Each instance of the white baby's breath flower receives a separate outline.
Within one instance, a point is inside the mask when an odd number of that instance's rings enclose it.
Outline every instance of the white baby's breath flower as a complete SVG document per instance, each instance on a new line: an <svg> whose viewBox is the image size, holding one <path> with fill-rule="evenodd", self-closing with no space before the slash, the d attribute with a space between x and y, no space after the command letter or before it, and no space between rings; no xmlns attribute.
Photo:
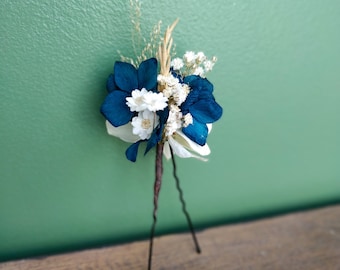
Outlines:
<svg viewBox="0 0 340 270"><path fill-rule="evenodd" d="M159 117L154 113L148 110L144 110L144 111L138 113L138 116L132 118L132 122L131 123L133 128L132 130L133 134L137 135L142 140L148 139L150 138L153 131L154 127L158 125L159 121Z"/></svg>
<svg viewBox="0 0 340 270"><path fill-rule="evenodd" d="M192 51L187 51L184 55L183 57L185 64L190 66L191 65L195 63L196 58L196 54Z"/></svg>
<svg viewBox="0 0 340 270"><path fill-rule="evenodd" d="M187 51L183 56L183 61L182 61L184 65L180 69L180 66L176 67L179 69L174 69L174 71L181 75L185 77L191 75L197 75L203 77L205 77L207 72L211 71L213 67L217 60L215 56L210 59L201 51L196 53L192 51ZM172 63L173 66L175 66L175 58ZM178 58L176 58L176 61L179 61Z"/></svg>
<svg viewBox="0 0 340 270"><path fill-rule="evenodd" d="M196 68L193 73L194 75L203 76L204 74L204 69L200 66Z"/></svg>
<svg viewBox="0 0 340 270"><path fill-rule="evenodd" d="M182 127L182 114L178 106L171 104L173 105L170 105L169 115L165 126L165 134L166 136L170 136L175 132Z"/></svg>
<svg viewBox="0 0 340 270"><path fill-rule="evenodd" d="M159 74L157 79L159 84L163 87L162 94L169 99L172 98L178 106L184 102L189 92L189 88L187 84L180 84L179 79L170 74L166 76L160 75Z"/></svg>
<svg viewBox="0 0 340 270"><path fill-rule="evenodd" d="M193 123L193 118L191 114L190 113L186 113L188 114L184 115L183 120L183 127L187 127L189 125Z"/></svg>
<svg viewBox="0 0 340 270"><path fill-rule="evenodd" d="M200 64L207 59L206 58L206 57L204 53L202 52L198 52L196 55L196 61L199 65Z"/></svg>
<svg viewBox="0 0 340 270"><path fill-rule="evenodd" d="M214 62L210 60L207 60L203 62L204 68L206 72L211 71L213 69L214 63Z"/></svg>
<svg viewBox="0 0 340 270"><path fill-rule="evenodd" d="M181 111L179 107L176 105L172 104L169 106L169 110L173 112L179 113Z"/></svg>
<svg viewBox="0 0 340 270"><path fill-rule="evenodd" d="M172 95L173 93L173 89L171 88L165 88L165 90L164 88L162 92L163 94L163 95L169 99Z"/></svg>
<svg viewBox="0 0 340 270"><path fill-rule="evenodd" d="M174 58L171 62L171 67L175 70L180 70L184 65L183 60L180 58Z"/></svg>
<svg viewBox="0 0 340 270"><path fill-rule="evenodd" d="M168 87L172 87L179 83L179 82L178 78L176 78L172 75L171 74L166 76L159 74L157 78L158 83L162 84L163 85L167 85Z"/></svg>
<svg viewBox="0 0 340 270"><path fill-rule="evenodd" d="M165 81L167 76L161 75L163 74L158 74L157 78L157 82L163 84L165 84Z"/></svg>
<svg viewBox="0 0 340 270"><path fill-rule="evenodd" d="M126 104L130 107L130 111L134 111L139 112L144 110L148 107L147 106L144 101L144 95L148 93L148 91L144 88L143 88L140 90L136 89L131 92L131 97L127 97L126 100L127 100Z"/></svg>
<svg viewBox="0 0 340 270"><path fill-rule="evenodd" d="M180 106L186 99L189 92L189 86L186 84L181 84L179 83L175 86L177 87L173 89L173 98L176 103L176 105Z"/></svg>

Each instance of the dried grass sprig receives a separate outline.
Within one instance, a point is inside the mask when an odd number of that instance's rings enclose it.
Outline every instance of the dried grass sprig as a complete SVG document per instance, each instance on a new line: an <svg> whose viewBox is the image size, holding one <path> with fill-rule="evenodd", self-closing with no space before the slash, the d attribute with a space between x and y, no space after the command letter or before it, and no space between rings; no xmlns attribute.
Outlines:
<svg viewBox="0 0 340 270"><path fill-rule="evenodd" d="M144 41L145 45L141 52L141 56L137 56L137 65L138 67L140 63L148 59L153 57L157 57L157 53L159 44L159 42L161 35L161 27L162 21L158 21L158 23L154 25L154 26L151 32L150 33L150 38L148 42Z"/></svg>
<svg viewBox="0 0 340 270"><path fill-rule="evenodd" d="M176 19L172 24L173 25L169 26L165 32L163 40L159 47L158 54L160 65L160 74L165 76L169 74L170 70L171 56L171 48L173 43L172 34L173 31L179 20L180 19Z"/></svg>
<svg viewBox="0 0 340 270"><path fill-rule="evenodd" d="M157 22L152 29L149 36L149 39L145 38L142 32L141 21L141 1L137 0L130 0L130 20L133 27L131 33L133 50L134 52L134 57L129 57L125 56L118 50L121 61L130 63L137 68L141 62L153 57L157 57L158 49L161 37L161 21Z"/></svg>
<svg viewBox="0 0 340 270"><path fill-rule="evenodd" d="M141 21L140 23L141 17L141 2L137 0L130 0L130 19L133 26L131 33L132 37L132 43L135 56L139 56L138 55L137 51L140 50L140 45L141 47L142 42L145 43L145 38L143 38L141 27Z"/></svg>

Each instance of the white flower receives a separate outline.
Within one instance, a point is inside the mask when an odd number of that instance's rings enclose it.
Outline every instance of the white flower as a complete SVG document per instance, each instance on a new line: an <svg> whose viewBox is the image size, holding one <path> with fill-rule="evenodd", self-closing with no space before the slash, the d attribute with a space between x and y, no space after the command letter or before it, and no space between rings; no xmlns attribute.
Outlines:
<svg viewBox="0 0 340 270"><path fill-rule="evenodd" d="M172 66L174 70L180 70L184 65L183 60L180 58L174 58L171 62L171 68Z"/></svg>
<svg viewBox="0 0 340 270"><path fill-rule="evenodd" d="M144 111L138 113L138 116L132 118L132 123L133 128L132 130L133 134L138 135L140 139L144 140L150 138L154 128L158 125L159 121L159 117L154 113L148 110L144 110Z"/></svg>
<svg viewBox="0 0 340 270"><path fill-rule="evenodd" d="M159 74L157 77L158 84L159 83L163 85L167 85L169 87L173 87L179 83L179 82L178 78L177 78L172 75L171 74L166 76Z"/></svg>
<svg viewBox="0 0 340 270"><path fill-rule="evenodd" d="M190 65L189 66L194 64L196 59L196 56L194 52L192 51L188 51L184 54L183 58L186 65Z"/></svg>
<svg viewBox="0 0 340 270"><path fill-rule="evenodd" d="M206 58L206 57L204 53L202 52L198 52L196 55L196 63L197 61L199 65L200 64L207 59Z"/></svg>
<svg viewBox="0 0 340 270"><path fill-rule="evenodd" d="M108 134L113 136L117 137L126 142L134 143L141 139L136 135L132 133L133 128L131 124L131 122L129 122L126 124L118 127L114 127L110 122L106 120L106 126Z"/></svg>
<svg viewBox="0 0 340 270"><path fill-rule="evenodd" d="M173 89L171 88L165 88L165 90L164 88L162 92L163 94L163 95L169 99L172 95L173 93Z"/></svg>
<svg viewBox="0 0 340 270"><path fill-rule="evenodd" d="M214 64L215 63L210 60L205 60L203 64L206 72L211 71L214 65Z"/></svg>
<svg viewBox="0 0 340 270"><path fill-rule="evenodd" d="M174 105L171 105L170 107L169 114L165 127L165 134L166 136L170 136L175 132L180 129L181 129L182 125L182 114L178 106Z"/></svg>
<svg viewBox="0 0 340 270"><path fill-rule="evenodd" d="M187 127L189 125L193 123L193 118L191 114L190 113L186 113L188 114L184 115L183 120L183 127Z"/></svg>
<svg viewBox="0 0 340 270"><path fill-rule="evenodd" d="M189 86L186 84L180 84L179 79L170 74L166 76L162 75L158 75L157 79L159 84L163 86L162 94L169 99L172 97L178 106L182 104L185 100L189 92Z"/></svg>
<svg viewBox="0 0 340 270"><path fill-rule="evenodd" d="M200 66L196 68L193 73L194 75L203 76L204 75L204 71L202 67Z"/></svg>
<svg viewBox="0 0 340 270"><path fill-rule="evenodd" d="M178 156L182 158L188 158L193 157L199 159L203 161L207 161L207 159L201 156L206 156L210 154L210 149L208 145L206 144L202 146L201 146L196 143L192 141L184 134L180 131L175 132L172 136L169 136L167 142L165 142L164 146L164 150L163 152L166 158L169 159L171 158L170 146L171 147L174 153ZM191 153L195 151L198 155Z"/></svg>
<svg viewBox="0 0 340 270"><path fill-rule="evenodd" d="M140 90L136 89L131 92L132 97L127 97L126 100L127 100L126 104L130 107L130 111L134 111L139 112L144 110L147 108L147 104L145 104L144 99L144 95L148 93L148 91L144 88L143 88Z"/></svg>
<svg viewBox="0 0 340 270"><path fill-rule="evenodd" d="M182 84L179 83L175 86L177 87L173 89L173 95L174 101L177 103L175 104L179 106L186 100L188 93L189 95L189 86L186 84Z"/></svg>
<svg viewBox="0 0 340 270"><path fill-rule="evenodd" d="M155 93L151 91L150 91L144 95L143 98L144 101L148 110L152 112L158 111L159 110L163 110L167 105L168 98L166 97L161 93Z"/></svg>
<svg viewBox="0 0 340 270"><path fill-rule="evenodd" d="M144 87L140 90L137 89L132 91L131 96L126 98L127 102L125 103L130 107L130 111L134 111L139 112L143 111L146 109L153 112L160 110L163 110L167 105L167 103L168 99L161 93L155 93L151 91L147 91Z"/></svg>

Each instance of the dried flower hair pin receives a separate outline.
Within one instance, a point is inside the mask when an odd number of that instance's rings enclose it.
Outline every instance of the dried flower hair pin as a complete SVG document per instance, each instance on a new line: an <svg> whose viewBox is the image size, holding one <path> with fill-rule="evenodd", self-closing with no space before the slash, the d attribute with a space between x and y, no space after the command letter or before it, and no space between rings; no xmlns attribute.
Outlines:
<svg viewBox="0 0 340 270"><path fill-rule="evenodd" d="M163 155L168 159L172 159L173 173L180 196L183 211L187 219L188 225L192 234L197 253L201 252L190 217L186 207L176 170L175 155L184 158L193 157L205 161L205 157L211 153L206 141L213 122L217 121L222 116L222 109L213 96L213 86L205 77L206 73L211 71L216 61L215 57L208 59L203 52L195 53L191 51L186 52L182 58L171 58L173 54L173 44L172 33L179 19L167 28L163 37L158 43L155 37L160 33L160 23L157 24L151 36L151 43L147 43L141 54L134 59L122 56L122 61L115 62L112 74L108 77L107 84L108 93L101 107L101 112L106 119L106 126L108 134L119 138L126 142L132 143L127 149L125 154L128 160L135 162L140 143L145 142L146 146L145 154L149 152L151 148L156 147L153 222L151 229L148 264L148 269L151 269L152 259L153 241L157 219L158 199L161 186L163 167ZM140 5L138 0L131 1L136 14L140 14ZM136 18L132 22L139 33L139 23Z"/></svg>

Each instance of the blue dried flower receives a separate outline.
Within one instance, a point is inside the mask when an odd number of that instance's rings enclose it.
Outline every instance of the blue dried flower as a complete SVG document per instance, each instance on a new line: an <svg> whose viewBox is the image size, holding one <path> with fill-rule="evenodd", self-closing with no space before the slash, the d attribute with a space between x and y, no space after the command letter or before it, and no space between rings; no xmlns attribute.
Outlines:
<svg viewBox="0 0 340 270"><path fill-rule="evenodd" d="M144 61L143 61L137 70L132 64L118 61L114 63L114 73L110 75L107 81L107 89L109 93L105 99L101 107L101 112L112 126L110 131L114 132L114 135L119 137L126 141L134 143L127 149L126 154L127 158L132 161L136 160L137 153L139 144L141 140L136 136L133 135L131 131L126 126L136 114L136 112L130 110L129 106L126 103L126 98L131 96L132 91L138 89L142 89L144 88L150 91L157 91L157 61L154 57ZM113 129L113 127L122 127L119 129Z"/></svg>
<svg viewBox="0 0 340 270"><path fill-rule="evenodd" d="M118 127L128 123L133 118L134 114L126 104L126 98L131 96L132 90L146 88L144 89L155 91L157 87L157 60L154 58L150 58L140 64L139 68L137 69L132 65L128 63L117 61L114 66L114 73L110 75L107 81L107 89L109 93L101 106L101 112L105 117L113 126Z"/></svg>
<svg viewBox="0 0 340 270"><path fill-rule="evenodd" d="M183 82L189 85L191 90L185 101L181 106L181 110L184 115L188 113L192 115L193 119L193 123L187 126L182 128L182 132L189 138L193 141L202 146L206 144L206 140L208 135L208 129L207 124L212 123L216 121L222 116L223 110L221 106L215 101L213 94L213 85L205 78L195 75L184 77Z"/></svg>

